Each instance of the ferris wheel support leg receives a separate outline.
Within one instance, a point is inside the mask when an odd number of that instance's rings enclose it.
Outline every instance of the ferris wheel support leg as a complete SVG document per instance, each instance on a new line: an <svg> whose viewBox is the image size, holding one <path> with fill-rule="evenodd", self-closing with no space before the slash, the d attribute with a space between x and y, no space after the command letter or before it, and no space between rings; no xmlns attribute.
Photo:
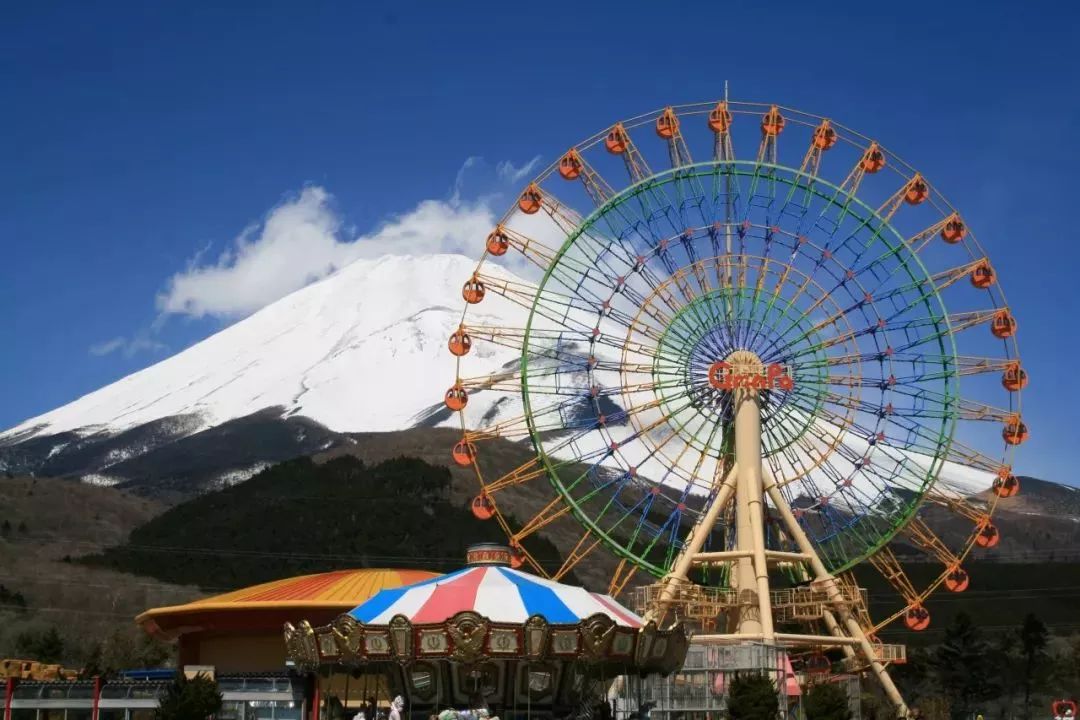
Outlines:
<svg viewBox="0 0 1080 720"><path fill-rule="evenodd" d="M873 646L851 611L835 579L827 570L805 533L799 525L774 479L770 476L764 489L780 514L784 524L801 551L807 555L816 579L824 586L837 613L843 630L851 637L858 641L859 647L869 662L871 669L881 684L886 694L896 707L898 716L905 718L910 714L907 706L884 666L877 658Z"/></svg>
<svg viewBox="0 0 1080 720"><path fill-rule="evenodd" d="M715 497L705 513L694 526L682 550L669 573L664 577L663 586L657 601L646 615L645 620L661 624L668 608L675 598L679 586L686 582L696 555L700 553L709 534L715 525L720 515L731 499L736 489L736 468L732 467L726 475L719 488Z"/></svg>
<svg viewBox="0 0 1080 720"><path fill-rule="evenodd" d="M834 637L845 637L839 623L836 619L834 614L830 611L826 610L823 614L823 620L830 634ZM855 650L849 645L842 645L842 650L846 658L853 658L857 657Z"/></svg>
<svg viewBox="0 0 1080 720"><path fill-rule="evenodd" d="M765 642L772 644L775 639L765 546L764 513L764 495L762 478L760 404L757 390L739 390L735 396L735 459L737 471L736 500L736 537L738 550L750 553L750 557L740 558L737 563L736 586L740 592L753 589L757 603L757 619L740 613L737 629L738 634L761 635Z"/></svg>
<svg viewBox="0 0 1080 720"><path fill-rule="evenodd" d="M823 614L823 620L830 635L834 637L841 638L846 637L842 629L833 612L826 610ZM846 658L853 659L857 657L857 654L851 646L845 643L841 647ZM804 565L798 564L796 567L800 580L809 581L810 577Z"/></svg>

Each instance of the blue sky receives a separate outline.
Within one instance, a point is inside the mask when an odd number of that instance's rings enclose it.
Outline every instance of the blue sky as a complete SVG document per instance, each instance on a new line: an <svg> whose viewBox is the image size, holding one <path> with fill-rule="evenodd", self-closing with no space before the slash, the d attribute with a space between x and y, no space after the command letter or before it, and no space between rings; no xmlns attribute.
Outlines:
<svg viewBox="0 0 1080 720"><path fill-rule="evenodd" d="M0 29L0 89L4 102L0 138L0 328L3 332L1 428L41 413L184 348L236 317L224 311L162 313L172 276L218 255L274 207L299 200L306 186L324 188L335 217L362 236L429 201L449 199L465 160L482 156L490 175L465 187L475 197L505 163L503 179L539 155L547 162L569 145L617 119L668 104L715 99L728 79L733 99L777 102L824 115L879 138L927 175L964 213L993 259L1020 323L1020 346L1033 383L1023 402L1033 436L1020 455L1021 471L1072 483L1080 382L1072 368L1078 353L1080 243L1068 221L1078 163L1080 14L1067 3L619 3L271 3L215 3L216 9L189 3L8 3Z"/></svg>

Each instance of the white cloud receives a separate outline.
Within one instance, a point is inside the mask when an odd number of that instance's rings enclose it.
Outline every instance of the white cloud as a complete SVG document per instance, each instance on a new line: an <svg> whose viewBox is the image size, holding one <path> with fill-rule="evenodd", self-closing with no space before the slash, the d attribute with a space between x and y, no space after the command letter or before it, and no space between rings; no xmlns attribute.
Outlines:
<svg viewBox="0 0 1080 720"><path fill-rule="evenodd" d="M487 202L461 203L458 187L450 201L425 200L409 212L392 217L370 233L350 238L345 235L342 219L332 206L332 197L323 187L311 186L272 209L262 224L248 227L214 263L202 263L197 256L184 271L174 275L156 301L161 314L231 317L246 315L358 259L393 254L420 254L451 252L479 255L484 239L496 220ZM465 168L476 162L470 158Z"/></svg>
<svg viewBox="0 0 1080 720"><path fill-rule="evenodd" d="M147 337L136 337L130 339L118 336L108 340L96 343L89 348L89 354L96 356L106 356L120 351L125 357L130 357L139 352L146 351L156 352L166 349L166 345Z"/></svg>
<svg viewBox="0 0 1080 720"><path fill-rule="evenodd" d="M541 160L541 156L537 155L520 168L515 166L509 161L503 161L497 164L496 169L496 173L499 179L510 184L516 184L520 182L532 173Z"/></svg>

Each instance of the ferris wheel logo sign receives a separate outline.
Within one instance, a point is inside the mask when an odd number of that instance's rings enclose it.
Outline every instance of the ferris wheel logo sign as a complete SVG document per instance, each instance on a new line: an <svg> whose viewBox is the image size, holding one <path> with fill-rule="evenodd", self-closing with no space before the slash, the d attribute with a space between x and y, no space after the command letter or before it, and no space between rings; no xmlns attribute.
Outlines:
<svg viewBox="0 0 1080 720"><path fill-rule="evenodd" d="M708 373L709 384L717 390L752 389L774 389L791 390L794 385L792 378L787 374L782 366L774 363L765 367L759 372L737 372L730 363L719 361L711 366Z"/></svg>

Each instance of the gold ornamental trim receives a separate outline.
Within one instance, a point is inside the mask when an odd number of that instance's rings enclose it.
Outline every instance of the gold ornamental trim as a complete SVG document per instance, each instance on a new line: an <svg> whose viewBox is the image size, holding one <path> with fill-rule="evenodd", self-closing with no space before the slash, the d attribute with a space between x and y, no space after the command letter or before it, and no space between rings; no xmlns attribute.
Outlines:
<svg viewBox="0 0 1080 720"><path fill-rule="evenodd" d="M287 659L299 669L310 673L329 666L356 667L371 663L394 663L402 665L443 660L469 665L494 660L520 657L536 663L574 662L614 665L639 672L656 672L667 675L682 666L689 646L689 633L682 624L662 631L652 622L638 629L617 625L610 616L598 612L577 624L551 624L538 614L519 624L496 623L477 613L465 610L440 623L413 624L405 617L399 614L383 625L365 625L346 613L328 625L314 628L306 621L283 625Z"/></svg>

